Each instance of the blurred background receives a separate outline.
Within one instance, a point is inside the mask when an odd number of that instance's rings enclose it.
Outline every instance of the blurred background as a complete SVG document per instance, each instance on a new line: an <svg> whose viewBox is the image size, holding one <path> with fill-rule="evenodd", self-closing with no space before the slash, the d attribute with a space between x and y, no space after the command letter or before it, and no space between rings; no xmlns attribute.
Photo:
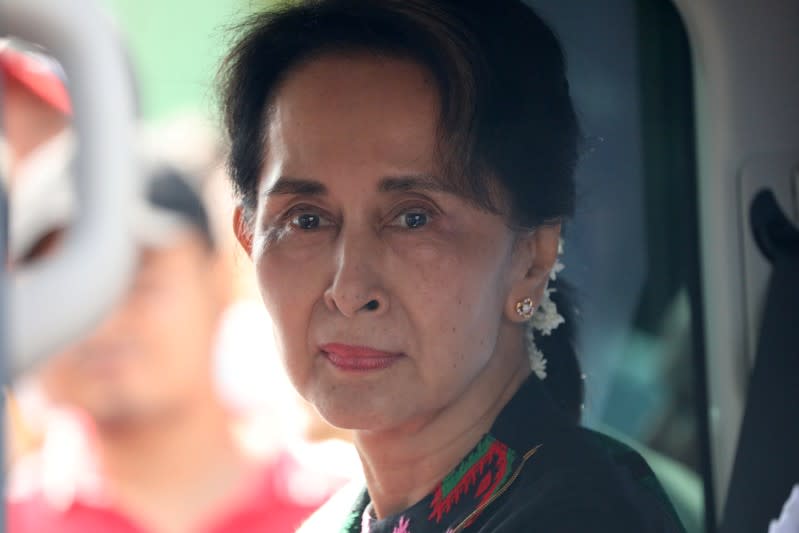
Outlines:
<svg viewBox="0 0 799 533"><path fill-rule="evenodd" d="M164 2L153 0L134 1L130 0L101 0L119 25L129 46L132 61L139 79L142 116L147 120L162 119L176 113L194 112L209 115L214 113L212 79L220 59L223 55L230 35L227 30L247 15L269 5L269 1L233 0L226 2L175 0Z"/></svg>
<svg viewBox="0 0 799 533"><path fill-rule="evenodd" d="M575 220L567 227L563 276L576 286L579 312L580 349L586 380L585 424L621 437L643 452L663 482L689 532L703 531L705 491L699 445L699 394L703 382L696 209L692 87L690 55L684 27L668 0L609 0L600 4L579 1L529 0L559 34L567 53L571 83L585 139L578 175L580 209ZM231 197L223 175L224 146L217 127L213 78L236 21L268 5L268 1L102 0L102 4L118 26L136 76L141 119L141 146L157 176L166 168L179 175L203 204L215 249L225 269L236 271L234 286L227 289L219 326L212 342L209 370L220 405L231 414L223 420L235 429L236 440L265 467L265 478L287 469L299 476L283 484L287 508L299 501L311 508L335 487L358 475L357 459L346 443L349 436L326 426L296 398L281 372L247 259L240 254L230 231ZM47 433L56 427L61 442L77 442L87 431L86 410L52 405L53 389L43 391L41 374L27 376L15 385L12 419L12 462L17 467L10 492L24 501L32 485L54 476L41 471L55 468L45 461L31 467L25 458L47 449ZM118 475L123 514L143 516L142 523L160 524L162 531L182 531L143 502L125 474ZM320 460L300 465L280 454L298 444L334 443L318 448ZM120 458L128 452L114 448L115 428L103 428L101 439ZM68 130L68 114L59 109L53 116L59 130ZM165 208L186 219L186 213L168 202ZM158 373L163 367L156 360L148 371ZM67 394L73 408L82 402ZM20 521L31 510L20 507ZM73 387L87 386L74 376ZM334 472L321 465L338 464Z"/></svg>

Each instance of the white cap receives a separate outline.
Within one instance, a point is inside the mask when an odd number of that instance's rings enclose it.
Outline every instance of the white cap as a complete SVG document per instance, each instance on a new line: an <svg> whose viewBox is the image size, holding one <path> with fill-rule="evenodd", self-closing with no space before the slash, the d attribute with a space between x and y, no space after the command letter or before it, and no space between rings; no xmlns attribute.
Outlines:
<svg viewBox="0 0 799 533"><path fill-rule="evenodd" d="M9 258L12 263L24 260L36 243L53 231L68 229L76 217L78 208L77 197L74 186L72 161L76 143L72 132L64 132L33 153L20 167L9 195ZM136 202L131 228L131 236L144 247L163 247L173 242L176 236L193 228L207 236L208 222L199 198L189 185L175 173L152 166L142 171L146 181L147 198L135 198L130 200ZM166 176L173 181L165 185L157 182Z"/></svg>

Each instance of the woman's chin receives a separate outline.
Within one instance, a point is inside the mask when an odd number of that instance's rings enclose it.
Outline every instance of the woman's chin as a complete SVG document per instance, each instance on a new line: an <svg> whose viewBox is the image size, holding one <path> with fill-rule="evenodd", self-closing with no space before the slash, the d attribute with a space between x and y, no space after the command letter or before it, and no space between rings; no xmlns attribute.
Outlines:
<svg viewBox="0 0 799 533"><path fill-rule="evenodd" d="M341 394L329 394L324 397L311 397L310 400L321 417L330 424L341 429L360 431L379 431L386 430L401 424L404 419L408 418L409 413L401 412L397 405L391 405L391 402L383 401L379 398L371 398L367 395L359 395L349 398Z"/></svg>
<svg viewBox="0 0 799 533"><path fill-rule="evenodd" d="M326 413L321 415L325 421L336 428L353 431L369 431L378 430L385 424L385 420L380 420L375 417L352 416L352 414L330 413Z"/></svg>
<svg viewBox="0 0 799 533"><path fill-rule="evenodd" d="M357 431L360 430L373 431L392 426L389 417L367 405L342 407L330 405L330 402L321 402L315 406L321 417L330 424L338 428Z"/></svg>

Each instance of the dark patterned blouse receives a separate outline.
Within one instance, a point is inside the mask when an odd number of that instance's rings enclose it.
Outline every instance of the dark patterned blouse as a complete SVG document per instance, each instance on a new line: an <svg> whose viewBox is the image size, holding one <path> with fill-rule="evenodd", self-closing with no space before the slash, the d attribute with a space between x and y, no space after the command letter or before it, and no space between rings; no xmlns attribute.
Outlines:
<svg viewBox="0 0 799 533"><path fill-rule="evenodd" d="M555 533L618 532L645 533L650 532L685 533L681 523L652 471L640 455L628 447L606 436L577 426L567 420L549 398L540 381L532 375L500 414L492 428L450 474L426 497L401 513L381 519L374 518L367 491L362 491L341 529L341 533L385 533L528 532Z"/></svg>

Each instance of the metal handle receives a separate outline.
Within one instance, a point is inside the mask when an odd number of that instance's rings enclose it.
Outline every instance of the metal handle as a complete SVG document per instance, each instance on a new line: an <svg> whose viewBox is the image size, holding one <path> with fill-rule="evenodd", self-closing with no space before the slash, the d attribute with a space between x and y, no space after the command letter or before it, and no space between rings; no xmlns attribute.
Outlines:
<svg viewBox="0 0 799 533"><path fill-rule="evenodd" d="M120 46L104 16L91 0L0 0L0 34L9 34L45 46L62 64L69 78L79 149L76 168L79 216L59 253L39 264L11 272L9 366L12 374L35 363L72 339L90 329L124 291L134 268L135 248L130 236L132 199L138 197L141 180L136 180L133 154L134 105L132 83Z"/></svg>

